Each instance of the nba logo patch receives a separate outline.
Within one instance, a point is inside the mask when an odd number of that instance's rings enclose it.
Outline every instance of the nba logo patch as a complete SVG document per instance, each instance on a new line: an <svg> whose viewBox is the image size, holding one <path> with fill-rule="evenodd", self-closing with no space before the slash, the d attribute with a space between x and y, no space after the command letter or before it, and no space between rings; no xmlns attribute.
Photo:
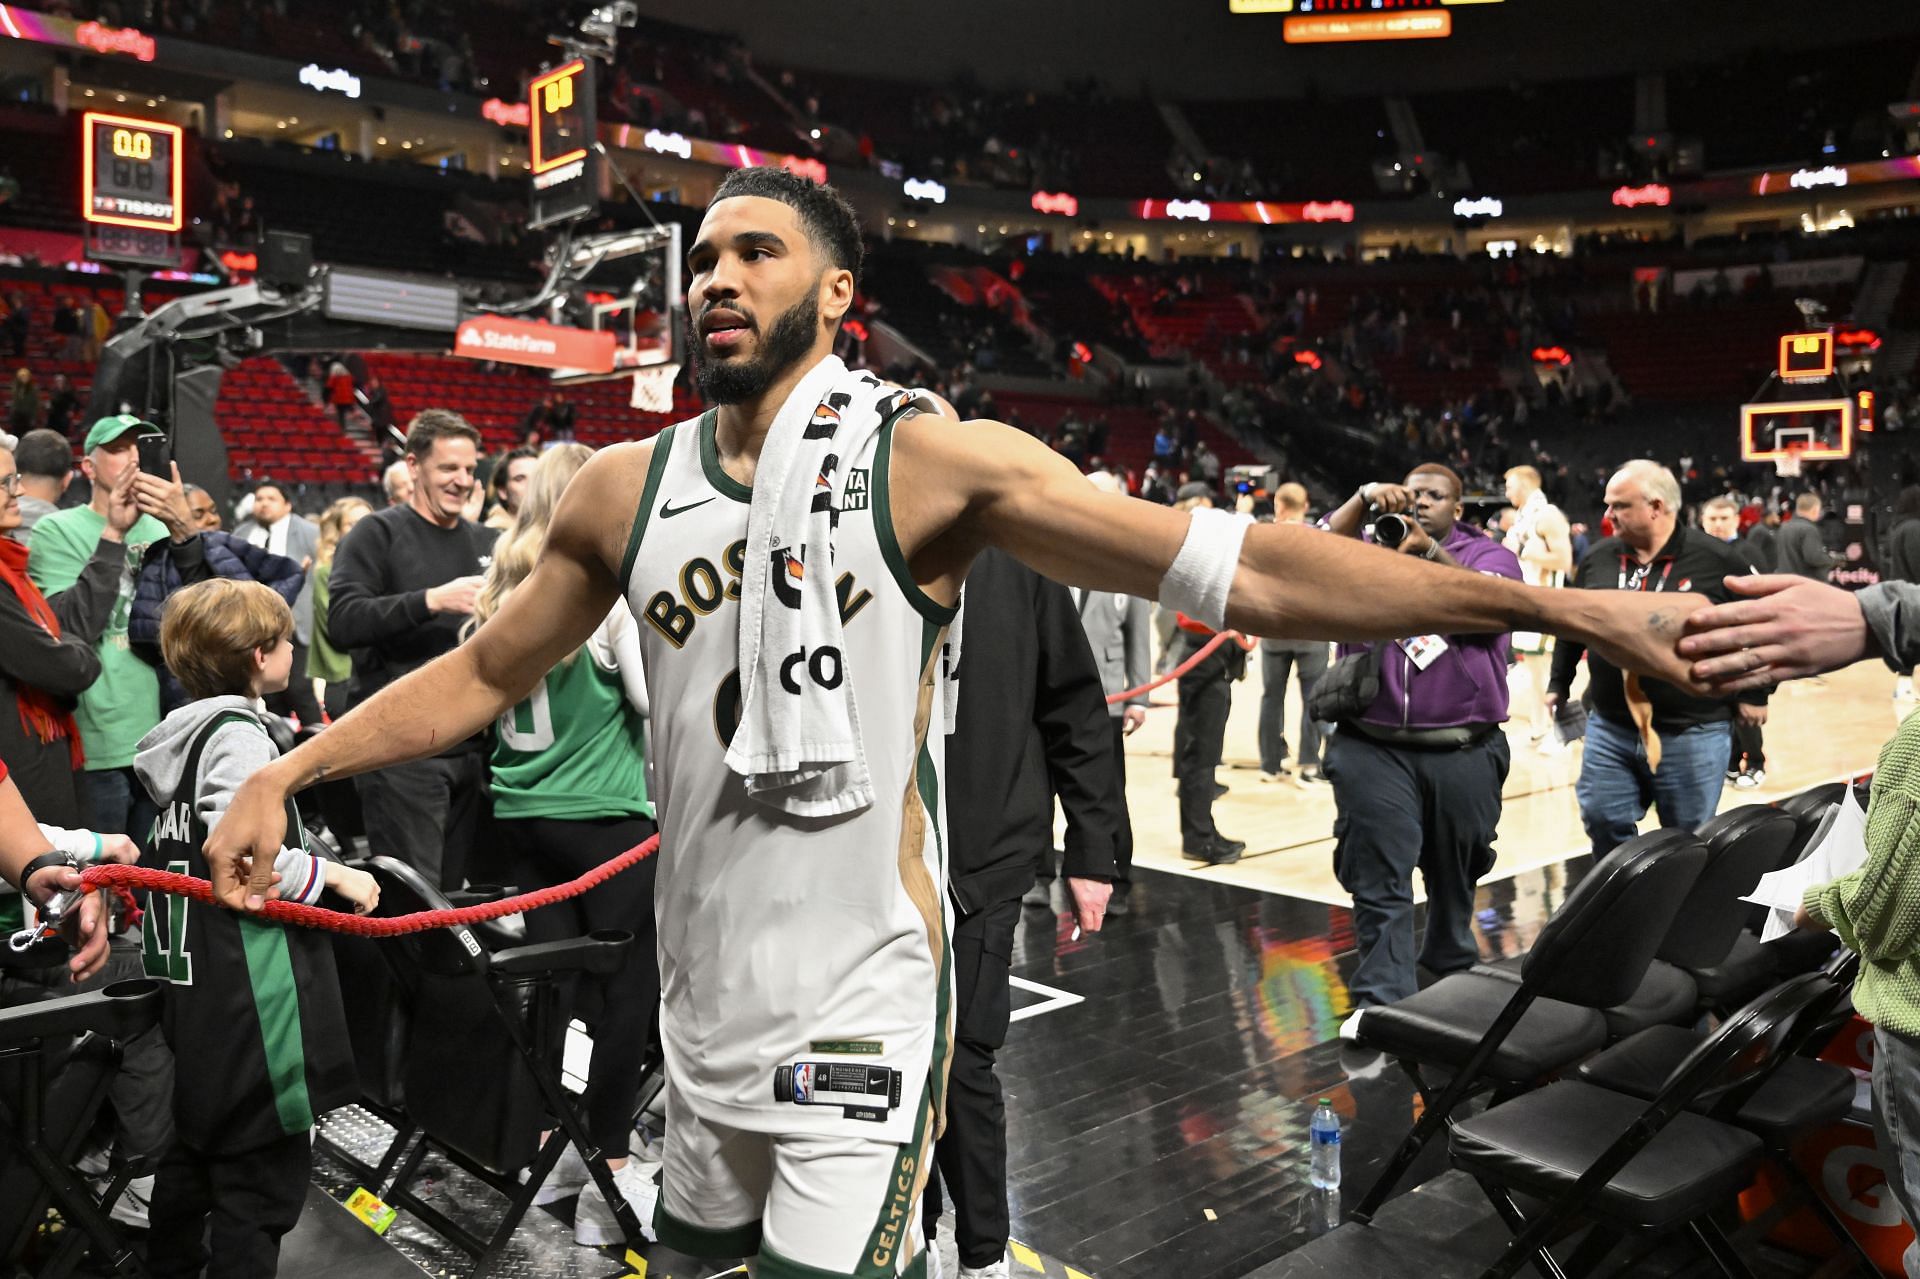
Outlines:
<svg viewBox="0 0 1920 1279"><path fill-rule="evenodd" d="M847 511L860 511L869 509L870 483L870 471L862 468L849 471L842 510Z"/></svg>

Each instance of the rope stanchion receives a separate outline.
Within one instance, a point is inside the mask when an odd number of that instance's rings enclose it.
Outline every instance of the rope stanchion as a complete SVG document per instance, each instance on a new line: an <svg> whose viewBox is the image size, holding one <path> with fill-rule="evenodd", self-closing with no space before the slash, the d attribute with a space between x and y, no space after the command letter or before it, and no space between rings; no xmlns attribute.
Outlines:
<svg viewBox="0 0 1920 1279"><path fill-rule="evenodd" d="M577 896L652 855L659 846L658 834L566 883L471 906L418 912L390 917L366 917L293 902L269 900L257 915L275 922L375 938L385 938L484 921L539 908ZM212 886L207 880L145 867L98 863L80 872L83 886L88 889L119 886L139 887L215 905Z"/></svg>
<svg viewBox="0 0 1920 1279"><path fill-rule="evenodd" d="M1183 662L1167 673L1136 688L1124 690L1107 697L1106 702L1110 705L1126 701L1150 692L1178 679L1211 654L1224 643L1230 640L1246 651L1251 651L1258 641L1237 631L1229 630L1216 633L1204 646Z"/></svg>

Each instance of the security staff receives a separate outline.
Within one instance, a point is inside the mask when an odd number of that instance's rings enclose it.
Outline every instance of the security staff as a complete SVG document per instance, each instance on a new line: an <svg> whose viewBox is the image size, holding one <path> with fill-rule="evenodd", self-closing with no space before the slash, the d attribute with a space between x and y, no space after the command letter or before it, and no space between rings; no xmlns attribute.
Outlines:
<svg viewBox="0 0 1920 1279"><path fill-rule="evenodd" d="M1004 1101L993 1067L1010 1022L1010 962L1023 892L1032 884L1036 853L1052 848L1054 795L1067 815L1064 870L1080 929L1098 931L1110 890L1120 805L1107 708L1098 671L1068 589L1037 574L1000 550L988 550L975 561L965 584L966 626L956 721L946 749L950 852L949 890L955 909L953 944L955 1027L945 1130L935 1149L940 1175L955 1209L957 1250L963 1279L1005 1276L1008 1229ZM929 1249L941 1208L938 1184L930 1177L924 1207Z"/></svg>
<svg viewBox="0 0 1920 1279"><path fill-rule="evenodd" d="M1508 634L1430 635L1376 645L1343 647L1343 663L1377 665L1378 694L1339 718L1323 763L1337 803L1335 873L1351 896L1360 959L1348 984L1356 1012L1413 995L1417 989L1412 876L1420 870L1428 897L1427 932L1418 961L1436 975L1466 969L1479 958L1471 927L1474 885L1495 863L1493 844L1511 755L1501 725L1508 718ZM1367 484L1326 520L1331 532L1359 538L1372 511L1376 541L1399 534L1398 551L1469 571L1520 580L1521 569L1514 552L1460 522L1461 480L1446 465L1422 464L1409 473L1404 484ZM1390 515L1399 521L1382 530L1378 519ZM1331 671L1323 686L1341 683Z"/></svg>

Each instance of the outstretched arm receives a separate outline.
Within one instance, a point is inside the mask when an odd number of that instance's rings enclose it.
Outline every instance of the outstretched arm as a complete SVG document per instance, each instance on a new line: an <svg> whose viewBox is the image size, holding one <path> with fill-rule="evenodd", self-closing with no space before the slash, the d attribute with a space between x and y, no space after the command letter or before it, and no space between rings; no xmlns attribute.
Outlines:
<svg viewBox="0 0 1920 1279"><path fill-rule="evenodd" d="M1431 633L1456 634L1532 629L1570 636L1626 668L1686 685L1686 669L1673 650L1686 616L1708 601L1683 594L1574 591L1530 588L1503 578L1461 572L1300 526L1273 524L1249 528L1234 572L1227 610L1228 625L1262 637L1360 641ZM978 548L996 544L1045 575L1069 584L1154 598L1187 533L1189 517L1180 511L1094 490L1067 461L1020 432L996 423L955 424L922 415L898 426L890 478L896 531L923 586L950 600Z"/></svg>
<svg viewBox="0 0 1920 1279"><path fill-rule="evenodd" d="M472 735L524 697L549 670L583 643L606 617L619 592L615 574L628 528L607 513L633 510L651 450L639 445L606 451L592 460L568 486L537 567L494 617L465 644L394 683L312 740L255 774L238 792L204 849L217 895L229 907L257 909L265 900L274 858L284 839L286 797L323 779L344 777L432 755Z"/></svg>

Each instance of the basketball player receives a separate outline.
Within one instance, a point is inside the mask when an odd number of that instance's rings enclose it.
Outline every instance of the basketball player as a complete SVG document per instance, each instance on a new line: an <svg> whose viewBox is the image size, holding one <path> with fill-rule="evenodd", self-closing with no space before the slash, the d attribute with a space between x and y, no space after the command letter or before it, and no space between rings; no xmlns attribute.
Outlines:
<svg viewBox="0 0 1920 1279"><path fill-rule="evenodd" d="M1513 510L1512 521L1505 535L1504 544L1520 561L1524 581L1530 585L1563 586L1574 565L1567 517L1543 494L1541 473L1534 467L1522 465L1509 469L1504 475L1505 495ZM1519 700L1518 711L1527 719L1543 754L1563 748L1553 733L1553 721L1544 701L1551 660L1552 637L1529 631L1516 631L1512 636L1512 648L1525 682L1526 695Z"/></svg>
<svg viewBox="0 0 1920 1279"><path fill-rule="evenodd" d="M469 643L393 685L248 783L207 845L218 893L233 908L258 908L268 892L288 795L319 781L428 755L496 719L589 637L623 593L642 623L662 840L656 887L671 1125L656 1225L663 1243L703 1257L757 1257L761 1276L924 1275L916 1214L939 1117L951 1023L943 894L941 733L929 730L934 666L974 555L995 545L1062 583L1165 600L1191 614L1257 635L1352 639L1525 628L1565 631L1635 668L1681 679L1674 643L1695 599L1621 592L1549 592L1422 563L1301 528L1253 526L1226 513L1184 513L1093 489L1061 456L1014 428L901 409L845 467L868 471L841 506L831 572L845 577L843 670L859 689L858 733L875 800L838 817L793 817L752 795L724 761L728 737L739 724L742 579L769 566L744 563L750 499L772 424L795 387L826 359L856 291L863 249L854 212L837 193L775 169L744 169L721 182L689 254L688 307L702 393L717 407L645 441L615 445L593 458L566 492L538 567ZM813 1086L825 1082L873 1090L853 1104L799 1104L801 1065Z"/></svg>

